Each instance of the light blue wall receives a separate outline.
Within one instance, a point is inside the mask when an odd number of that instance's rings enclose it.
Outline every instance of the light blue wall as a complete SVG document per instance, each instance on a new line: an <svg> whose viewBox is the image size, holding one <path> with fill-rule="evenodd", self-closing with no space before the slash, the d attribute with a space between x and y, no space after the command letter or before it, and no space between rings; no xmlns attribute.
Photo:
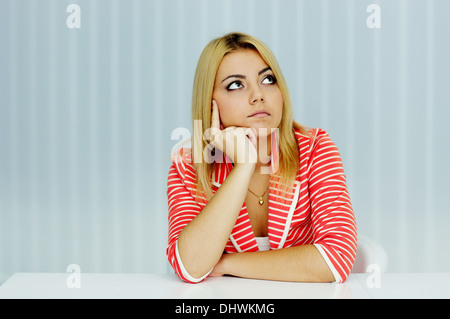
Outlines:
<svg viewBox="0 0 450 319"><path fill-rule="evenodd" d="M33 271L64 272L68 264L77 263L83 272L166 272L168 268L165 255L167 227L166 179L171 149L176 142L170 139L172 130L178 127L190 128L190 105L193 76L198 57L208 41L229 31L241 31L253 34L271 47L278 59L288 83L294 103L296 121L327 130L340 149L360 233L374 238L384 246L389 256L389 272L437 272L450 270L450 242L447 235L450 224L450 143L450 58L450 2L443 0L426 1L312 0L229 0L132 0L0 0L0 282L15 272ZM381 29L371 29L366 26L367 6L375 2L381 6ZM66 7L73 2L81 6L81 29L68 29Z"/></svg>

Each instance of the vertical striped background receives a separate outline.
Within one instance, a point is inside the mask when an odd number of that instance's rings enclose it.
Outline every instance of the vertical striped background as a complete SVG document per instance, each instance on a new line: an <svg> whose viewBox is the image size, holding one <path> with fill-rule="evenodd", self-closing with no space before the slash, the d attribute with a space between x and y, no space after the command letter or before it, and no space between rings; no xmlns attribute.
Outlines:
<svg viewBox="0 0 450 319"><path fill-rule="evenodd" d="M84 272L165 272L169 269L165 256L167 229L166 179L171 149L176 142L170 139L172 130L178 127L190 128L190 104L193 75L198 57L208 41L229 31L243 31L257 36L272 48L288 81L295 108L295 120L313 127L321 127L328 131L341 152L360 233L378 240L387 249L390 272L437 272L450 270L450 242L447 235L450 224L450 142L450 41L450 2L443 0L303 0L131 0L0 0L0 282L15 272L34 271L64 272L68 264L77 263ZM381 29L368 29L366 6L375 2L381 6ZM71 2L81 6L81 29L68 29L66 8Z"/></svg>

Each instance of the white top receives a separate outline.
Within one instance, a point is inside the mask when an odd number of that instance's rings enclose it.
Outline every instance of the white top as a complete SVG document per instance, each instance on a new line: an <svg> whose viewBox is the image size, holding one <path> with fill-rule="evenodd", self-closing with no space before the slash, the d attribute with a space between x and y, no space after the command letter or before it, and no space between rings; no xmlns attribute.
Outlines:
<svg viewBox="0 0 450 319"><path fill-rule="evenodd" d="M259 250L260 251L266 251L270 250L270 244L269 237L255 237L256 239Z"/></svg>

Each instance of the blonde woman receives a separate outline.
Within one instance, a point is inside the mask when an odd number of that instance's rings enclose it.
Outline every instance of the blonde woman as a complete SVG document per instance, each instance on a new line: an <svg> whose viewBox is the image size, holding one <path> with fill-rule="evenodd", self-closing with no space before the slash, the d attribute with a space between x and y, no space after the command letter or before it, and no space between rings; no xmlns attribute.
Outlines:
<svg viewBox="0 0 450 319"><path fill-rule="evenodd" d="M248 278L303 282L344 282L351 271L356 253L356 226L339 151L323 129L307 129L293 120L293 111L286 83L274 55L266 45L254 37L240 33L231 33L209 42L200 56L194 80L192 111L194 132L192 142L192 149L174 154L168 178L169 234L167 252L169 261L179 277L188 282L197 283L209 276L231 275Z"/></svg>

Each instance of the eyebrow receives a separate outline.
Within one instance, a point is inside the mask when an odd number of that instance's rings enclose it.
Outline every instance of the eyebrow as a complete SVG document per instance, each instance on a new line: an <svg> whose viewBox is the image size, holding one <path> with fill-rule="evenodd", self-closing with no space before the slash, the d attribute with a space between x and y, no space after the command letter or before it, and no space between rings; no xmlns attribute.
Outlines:
<svg viewBox="0 0 450 319"><path fill-rule="evenodd" d="M222 80L221 83L230 78L236 78L245 79L246 77L246 76L239 74L235 74L231 75ZM271 68L269 67L267 67L258 72L258 76L264 73L269 70L271 70Z"/></svg>

